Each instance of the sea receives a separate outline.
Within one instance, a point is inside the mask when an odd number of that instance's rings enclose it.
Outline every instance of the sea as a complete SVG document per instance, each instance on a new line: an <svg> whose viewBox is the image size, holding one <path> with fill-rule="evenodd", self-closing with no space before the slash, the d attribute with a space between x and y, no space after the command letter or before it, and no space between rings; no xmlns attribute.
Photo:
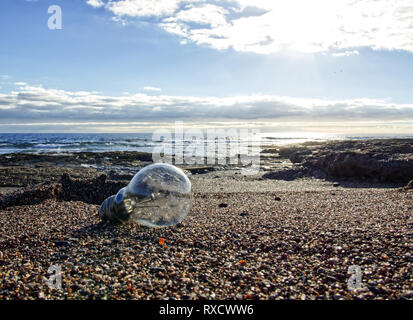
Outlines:
<svg viewBox="0 0 413 320"><path fill-rule="evenodd" d="M186 137L184 138L172 135L169 140L154 138L152 133L80 133L78 134L70 133L0 133L0 154L21 153L30 153L34 154L51 153L101 152L116 151L136 151L152 153L153 150L166 142L171 142L176 147L188 148L190 145L195 150L203 150L202 147L215 142L217 138L211 138L206 135L194 137ZM316 133L294 132L287 133L283 132L266 132L264 133L256 133L249 138L249 144L263 147L276 145L280 146L311 141L348 140L360 140L398 138L413 138L413 135L377 134L365 135L367 134L353 135ZM234 136L223 136L226 142L240 142L240 135Z"/></svg>

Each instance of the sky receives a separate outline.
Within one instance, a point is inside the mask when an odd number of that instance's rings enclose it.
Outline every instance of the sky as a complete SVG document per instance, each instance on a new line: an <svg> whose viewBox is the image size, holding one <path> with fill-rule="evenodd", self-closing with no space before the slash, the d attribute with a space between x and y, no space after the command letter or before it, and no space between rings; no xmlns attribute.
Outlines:
<svg viewBox="0 0 413 320"><path fill-rule="evenodd" d="M413 133L413 0L298 0L280 1L258 0L227 0L223 1L197 0L1 0L0 5L0 132L115 132L133 132L181 121L194 126L241 126L250 125L271 127L308 124L312 129L321 131L328 127L344 130L353 127L365 132L381 131ZM61 29L50 28L50 22L57 27L56 12L49 7L57 5L61 10Z"/></svg>

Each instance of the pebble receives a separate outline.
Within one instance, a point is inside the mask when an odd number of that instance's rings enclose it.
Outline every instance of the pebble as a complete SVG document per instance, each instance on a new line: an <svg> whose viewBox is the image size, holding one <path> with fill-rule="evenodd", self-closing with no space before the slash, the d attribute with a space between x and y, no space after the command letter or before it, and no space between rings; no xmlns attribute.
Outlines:
<svg viewBox="0 0 413 320"><path fill-rule="evenodd" d="M67 241L56 241L55 244L55 246L60 247L64 247L69 246L69 242Z"/></svg>

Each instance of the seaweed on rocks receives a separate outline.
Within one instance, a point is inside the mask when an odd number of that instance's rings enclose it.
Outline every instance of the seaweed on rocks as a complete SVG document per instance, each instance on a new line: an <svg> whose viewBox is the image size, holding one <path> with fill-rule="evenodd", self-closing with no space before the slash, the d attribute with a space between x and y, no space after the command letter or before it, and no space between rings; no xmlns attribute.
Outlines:
<svg viewBox="0 0 413 320"><path fill-rule="evenodd" d="M11 193L0 200L0 209L4 209L8 207L26 205L38 204L48 199L53 199L59 201L80 201L92 204L99 204L110 195L116 194L118 190L126 186L129 181L116 181L108 180L106 175L104 174L92 179L73 179L67 174L62 175L60 183L45 184L27 188Z"/></svg>

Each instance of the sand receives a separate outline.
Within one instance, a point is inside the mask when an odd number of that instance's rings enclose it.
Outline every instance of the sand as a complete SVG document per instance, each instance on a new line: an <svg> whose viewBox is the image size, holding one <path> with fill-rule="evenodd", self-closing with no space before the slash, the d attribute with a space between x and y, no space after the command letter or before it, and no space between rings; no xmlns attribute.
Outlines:
<svg viewBox="0 0 413 320"><path fill-rule="evenodd" d="M334 188L331 182L309 179L300 179L293 181L260 181L225 172L213 172L203 175L193 176L194 198L192 210L186 219L176 227L152 229L139 226L102 224L97 217L98 204L49 199L37 204L9 207L0 211L0 299L413 299L413 191L402 192L386 186L372 188L365 184L351 184ZM54 289L47 286L48 268L54 264L62 269L62 289ZM349 267L353 265L359 266L362 272L361 283L357 290L351 291L348 286Z"/></svg>

